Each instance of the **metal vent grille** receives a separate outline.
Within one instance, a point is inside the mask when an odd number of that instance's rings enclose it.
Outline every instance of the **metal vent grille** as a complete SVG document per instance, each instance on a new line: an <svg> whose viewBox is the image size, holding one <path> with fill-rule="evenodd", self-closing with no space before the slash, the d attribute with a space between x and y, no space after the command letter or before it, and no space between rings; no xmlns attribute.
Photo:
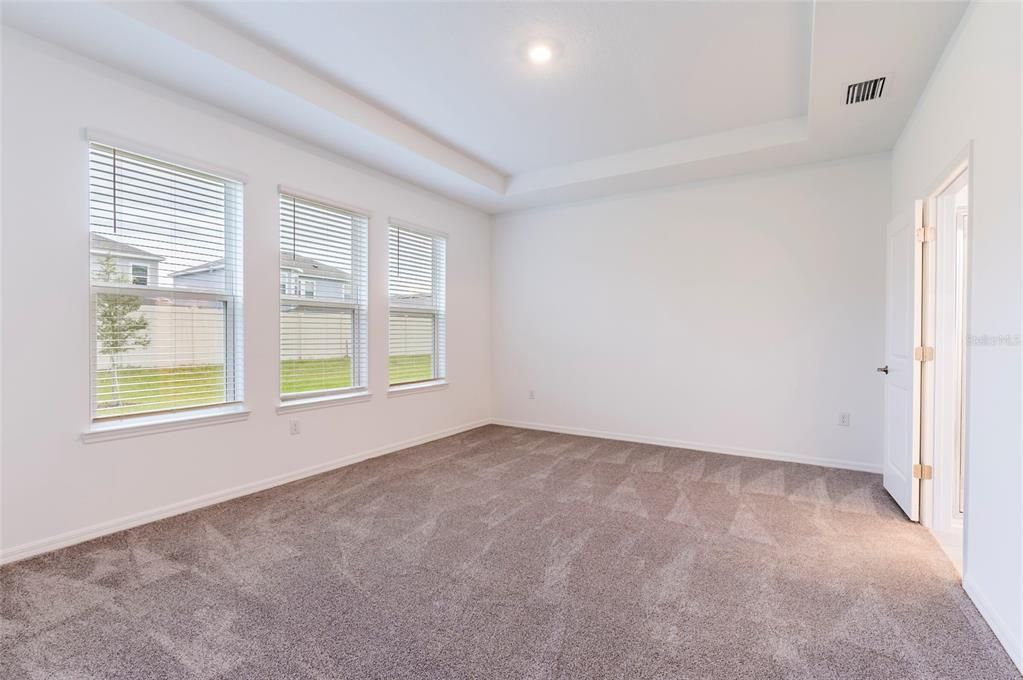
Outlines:
<svg viewBox="0 0 1023 680"><path fill-rule="evenodd" d="M886 81L886 77L881 77L853 84L847 86L846 105L868 101L880 98L883 93Z"/></svg>

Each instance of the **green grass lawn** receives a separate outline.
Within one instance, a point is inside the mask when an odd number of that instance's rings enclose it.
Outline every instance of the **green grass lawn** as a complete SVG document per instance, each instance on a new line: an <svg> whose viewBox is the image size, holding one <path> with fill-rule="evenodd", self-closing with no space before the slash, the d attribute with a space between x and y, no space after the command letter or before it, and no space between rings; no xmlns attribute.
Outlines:
<svg viewBox="0 0 1023 680"><path fill-rule="evenodd" d="M121 368L118 372L116 388L112 370L97 371L97 416L118 416L157 410L184 408L222 402L224 398L224 370L222 365L198 365L168 368Z"/></svg>
<svg viewBox="0 0 1023 680"><path fill-rule="evenodd" d="M97 416L104 417L126 415L166 409L177 409L219 403L224 399L224 369L222 365L196 365L160 369L150 368L123 368L119 370L116 391L112 371L98 371L97 376ZM289 394L346 388L352 386L352 372L351 359L346 357L339 359L309 360L285 360L281 367L281 388L283 394ZM389 380L391 384L428 380L433 377L431 355L409 355L389 357Z"/></svg>
<svg viewBox="0 0 1023 680"><path fill-rule="evenodd" d="M432 358L431 354L423 355L402 355L389 357L389 384L396 384L433 379Z"/></svg>
<svg viewBox="0 0 1023 680"><path fill-rule="evenodd" d="M352 369L350 356L338 359L306 360L284 360L281 365L281 386L282 394L288 394L346 388L352 386Z"/></svg>

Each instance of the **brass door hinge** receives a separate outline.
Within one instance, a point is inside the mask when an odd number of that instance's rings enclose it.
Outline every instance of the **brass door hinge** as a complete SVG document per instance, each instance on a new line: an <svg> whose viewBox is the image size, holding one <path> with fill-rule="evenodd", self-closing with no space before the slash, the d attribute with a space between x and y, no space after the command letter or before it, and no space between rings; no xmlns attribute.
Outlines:
<svg viewBox="0 0 1023 680"><path fill-rule="evenodd" d="M936 229L933 227L922 227L916 229L916 240L922 243L933 242L936 238Z"/></svg>
<svg viewBox="0 0 1023 680"><path fill-rule="evenodd" d="M925 362L934 360L934 347L928 346L919 346L914 348L914 358L916 361Z"/></svg>
<svg viewBox="0 0 1023 680"><path fill-rule="evenodd" d="M913 476L915 479L926 480L931 480L933 476L933 470L931 465L914 464L913 469Z"/></svg>

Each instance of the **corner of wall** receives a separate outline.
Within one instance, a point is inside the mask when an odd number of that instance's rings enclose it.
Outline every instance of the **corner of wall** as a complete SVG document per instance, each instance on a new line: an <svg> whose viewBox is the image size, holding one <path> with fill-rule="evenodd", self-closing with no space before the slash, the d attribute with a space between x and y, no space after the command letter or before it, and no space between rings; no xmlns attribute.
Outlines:
<svg viewBox="0 0 1023 680"><path fill-rule="evenodd" d="M489 371L488 379L489 387L489 397L486 412L491 422L496 418L497 391L495 365L494 338L496 334L495 326L497 317L496 310L497 295L496 297L495 267L496 259L495 255L496 243L495 235L499 215L491 214L487 216L488 220L489 259L488 263L489 297L488 343Z"/></svg>
<svg viewBox="0 0 1023 680"><path fill-rule="evenodd" d="M992 605L990 600L980 586L967 576L963 582L963 588L977 609L1018 669L1023 673L1023 640L1017 639L1012 633L1009 625L1003 619Z"/></svg>

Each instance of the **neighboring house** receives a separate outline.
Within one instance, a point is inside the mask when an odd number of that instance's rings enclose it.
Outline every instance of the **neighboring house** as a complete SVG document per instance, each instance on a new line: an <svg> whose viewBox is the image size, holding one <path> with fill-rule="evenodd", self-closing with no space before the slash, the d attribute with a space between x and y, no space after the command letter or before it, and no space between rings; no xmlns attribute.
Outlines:
<svg viewBox="0 0 1023 680"><path fill-rule="evenodd" d="M196 305L181 305L164 295L147 291L143 294L144 300L137 313L148 321L146 332L150 340L149 346L133 348L117 358L121 368L166 368L176 366L223 364L225 355L223 338L224 318L222 310L201 307ZM160 287L161 264L165 258L143 249L94 232L91 236L90 263L93 278L100 278L108 258L112 259L115 272L112 284L117 285ZM107 370L112 366L112 357L98 352L95 360L98 371Z"/></svg>
<svg viewBox="0 0 1023 680"><path fill-rule="evenodd" d="M331 300L350 300L353 295L351 276L347 271L320 262L311 258L294 255L282 250L281 257L280 294L314 298L315 297Z"/></svg>
<svg viewBox="0 0 1023 680"><path fill-rule="evenodd" d="M295 298L294 304L283 310L281 329L282 358L299 360L329 358L350 355L355 321L351 311L316 308L319 301L343 302L353 300L352 276L346 271L304 256L294 256L288 251L282 251L280 263L280 290L282 295ZM149 321L148 333L153 340L148 347L135 349L119 359L124 365L136 367L162 367L224 363L224 319L221 309L155 292L148 294L139 312ZM137 247L93 233L91 245L91 265L94 278L101 271L106 258L113 258L117 280L114 284L160 287L160 265L164 258ZM174 289L221 290L224 283L224 261L220 259L164 275L172 280ZM110 365L109 356L97 355L97 366L102 370Z"/></svg>
<svg viewBox="0 0 1023 680"><path fill-rule="evenodd" d="M106 258L113 259L119 281L115 282L146 286L159 284L159 264L164 258L145 250L99 234L93 233L91 237L90 253L91 269L94 278L101 271Z"/></svg>
<svg viewBox="0 0 1023 680"><path fill-rule="evenodd" d="M332 359L341 356L350 356L355 322L352 311L318 307L318 302L353 302L354 298L351 275L347 271L305 256L298 256L282 249L280 253L280 294L286 298L295 298L292 303L282 305L281 328L281 357L286 360ZM171 274L176 288L221 288L224 283L224 261L219 259Z"/></svg>
<svg viewBox="0 0 1023 680"><path fill-rule="evenodd" d="M351 276L347 271L321 262L312 258L294 255L289 251L280 251L280 294L287 296L314 298L331 301L351 300L353 294ZM175 280L175 287L204 289L212 287L223 288L224 264L222 258L177 272L170 275Z"/></svg>

